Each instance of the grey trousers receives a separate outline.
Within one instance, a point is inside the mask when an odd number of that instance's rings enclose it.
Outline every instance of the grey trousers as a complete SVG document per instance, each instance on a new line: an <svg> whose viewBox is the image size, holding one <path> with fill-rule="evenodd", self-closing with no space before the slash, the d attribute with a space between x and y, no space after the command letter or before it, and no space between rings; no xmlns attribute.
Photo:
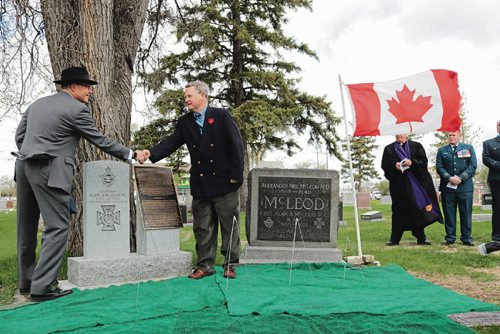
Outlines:
<svg viewBox="0 0 500 334"><path fill-rule="evenodd" d="M234 263L238 263L240 254L239 219L240 206L239 195L239 191L235 191L212 199L194 199L192 204L193 216L194 220L193 225L193 230L196 241L196 245L197 261L196 268L207 271L213 268L215 263L217 250L218 232L218 226L220 221L222 240L221 252L225 259L223 264ZM235 217L235 222L233 227L233 220ZM233 232L231 237L231 230Z"/></svg>
<svg viewBox="0 0 500 334"><path fill-rule="evenodd" d="M31 294L43 294L53 291L57 285L57 278L64 254L70 222L70 195L61 189L48 187L47 182L50 172L50 160L16 160L17 215L17 234L18 268L19 277L18 286L21 290L31 288ZM37 235L40 212L44 220L45 230L42 235L41 248L38 263L36 261Z"/></svg>

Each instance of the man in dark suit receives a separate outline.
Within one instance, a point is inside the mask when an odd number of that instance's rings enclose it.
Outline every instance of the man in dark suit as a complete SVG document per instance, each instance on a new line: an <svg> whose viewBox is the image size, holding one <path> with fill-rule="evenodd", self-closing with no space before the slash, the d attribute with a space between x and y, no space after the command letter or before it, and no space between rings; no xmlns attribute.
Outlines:
<svg viewBox="0 0 500 334"><path fill-rule="evenodd" d="M482 156L483 164L489 168L488 177L488 184L491 192L492 198L492 243L486 244L485 249L495 249L495 251L500 250L500 120L498 120L496 125L497 127L497 136L488 140L483 143L483 151Z"/></svg>
<svg viewBox="0 0 500 334"><path fill-rule="evenodd" d="M392 224L390 240L385 245L390 246L398 246L404 231L411 230L413 235L417 240L417 245L431 245L426 239L424 228L437 221L442 222L442 217L433 183L427 167L428 162L424 148L419 142L408 140L406 134L396 135L396 141L386 146L383 153L382 162L382 167L385 176L389 183L392 202Z"/></svg>
<svg viewBox="0 0 500 334"><path fill-rule="evenodd" d="M445 229L446 235L443 244L450 245L454 243L456 239L456 220L457 206L460 216L460 226L461 234L460 239L465 246L473 246L472 229L473 179L477 166L477 162L475 152L472 145L460 143L461 135L460 131L448 132L448 140L449 144L438 149L436 161L436 169L441 179L440 186L441 196L445 221Z"/></svg>
<svg viewBox="0 0 500 334"><path fill-rule="evenodd" d="M225 258L223 268L223 276L229 278L236 278L236 272L233 264L238 263L240 254L239 221L239 189L243 180L243 142L239 131L235 122L226 109L215 108L208 105L208 85L200 81L195 81L187 84L184 91L185 103L189 112L179 118L174 133L149 150L145 150L145 155L154 163L171 154L185 143L189 151L191 161L190 182L193 199L192 205L194 222L193 229L196 241L197 263L193 273L188 276L193 279L199 279L213 274L217 247L218 222L220 222L222 238L221 252Z"/></svg>
<svg viewBox="0 0 500 334"><path fill-rule="evenodd" d="M57 285L57 277L63 257L70 223L70 195L75 163L74 155L80 138L84 138L107 153L126 161L131 159L134 154L132 150L110 139L97 130L87 105L92 94L92 86L98 83L90 79L87 70L83 67L71 67L62 71L61 79L53 82L62 86L62 90L56 94L38 99L28 107L16 131L15 140L19 151L12 154L17 157L15 175L17 191L17 235L19 280L18 285L21 294L30 294L33 301L43 301L57 298L70 294L72 290L61 290ZM42 235L42 240L38 264L36 260L37 232L40 213L44 220L45 229Z"/></svg>

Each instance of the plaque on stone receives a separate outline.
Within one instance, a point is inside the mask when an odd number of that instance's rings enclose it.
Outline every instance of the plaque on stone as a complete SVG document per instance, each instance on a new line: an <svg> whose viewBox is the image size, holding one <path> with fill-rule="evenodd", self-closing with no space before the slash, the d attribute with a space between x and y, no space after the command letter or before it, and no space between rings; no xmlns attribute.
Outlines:
<svg viewBox="0 0 500 334"><path fill-rule="evenodd" d="M182 227L182 222L179 207L172 171L170 168L165 168L154 166L134 166L134 170L136 183L136 189L138 198L138 202L141 207L144 229L154 229L177 228Z"/></svg>
<svg viewBox="0 0 500 334"><path fill-rule="evenodd" d="M247 237L251 246L277 246L290 247L294 241L301 244L303 242L306 247L336 247L336 239L338 220L339 201L338 172L329 170L253 169L249 176L249 202L247 206Z"/></svg>

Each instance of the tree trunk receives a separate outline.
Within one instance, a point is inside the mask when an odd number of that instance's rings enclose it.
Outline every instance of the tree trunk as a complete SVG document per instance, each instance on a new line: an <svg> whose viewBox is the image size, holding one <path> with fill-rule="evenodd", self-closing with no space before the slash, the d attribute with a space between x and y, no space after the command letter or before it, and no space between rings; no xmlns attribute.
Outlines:
<svg viewBox="0 0 500 334"><path fill-rule="evenodd" d="M231 15L234 23L233 27L232 36L233 41L232 42L233 49L232 53L233 57L232 61L233 65L230 75L230 88L232 103L232 107L235 108L239 107L243 102L244 96L243 81L241 77L243 70L243 62L242 41L239 36L240 32L240 17L241 15L240 2L235 0L231 5ZM243 138L244 150L244 177L243 184L240 191L241 209L246 210L248 195L248 187L247 182L249 170L249 162L247 141L245 137Z"/></svg>
<svg viewBox="0 0 500 334"><path fill-rule="evenodd" d="M127 0L101 0L97 1L87 0L42 0L41 3L50 57L54 76L58 78L62 69L72 66L85 66L93 79L100 83L94 87L94 97L90 106L97 128L110 137L122 144L128 146L130 141L130 132L132 93L131 80L134 62L146 16L147 1ZM73 256L83 255L83 240L81 219L82 187L82 171L84 162L94 160L111 159L111 157L82 139L77 152L77 165L73 182L73 196L79 208L77 216L73 219L68 244L69 253ZM131 247L135 249L134 206L131 205ZM131 191L131 203L133 199L133 192Z"/></svg>

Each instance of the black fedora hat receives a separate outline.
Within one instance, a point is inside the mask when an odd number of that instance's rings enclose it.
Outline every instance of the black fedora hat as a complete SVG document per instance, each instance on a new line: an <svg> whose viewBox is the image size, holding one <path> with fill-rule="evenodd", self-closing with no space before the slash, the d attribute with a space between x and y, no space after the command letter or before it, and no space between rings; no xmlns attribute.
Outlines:
<svg viewBox="0 0 500 334"><path fill-rule="evenodd" d="M79 83L83 83L91 85L96 85L99 83L89 78L89 73L85 67L71 67L63 70L62 69L61 78L62 79L53 81L54 83L58 84Z"/></svg>

